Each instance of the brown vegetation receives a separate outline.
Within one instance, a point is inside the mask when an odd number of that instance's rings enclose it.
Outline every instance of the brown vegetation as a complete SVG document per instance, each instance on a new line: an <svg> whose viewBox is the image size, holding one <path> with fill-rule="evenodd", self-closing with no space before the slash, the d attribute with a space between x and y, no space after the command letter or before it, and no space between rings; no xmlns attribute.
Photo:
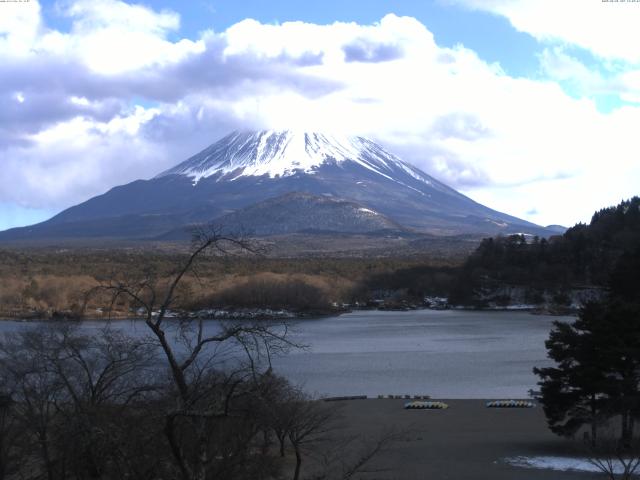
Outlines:
<svg viewBox="0 0 640 480"><path fill-rule="evenodd" d="M299 311L326 309L329 304L329 298L338 298L342 295L340 287L344 290L351 288L351 283L342 279L338 280L338 285L331 285L327 278L308 275L294 274L276 274L269 272L263 272L250 277L242 277L232 282L226 287L205 300L205 305L212 305L257 308L286 308Z"/></svg>
<svg viewBox="0 0 640 480"><path fill-rule="evenodd" d="M431 284L430 277L439 284L449 267L459 264L463 259L459 257L435 258L425 256L382 258L278 258L237 256L233 257L208 256L200 259L197 270L186 275L181 284L176 307L188 309L216 306L267 306L297 310L317 310L333 303L349 303L377 295L382 291L398 289L400 279L416 288L400 291L401 296L415 296L421 292L422 286ZM41 317L74 316L80 314L84 299L83 294L106 279L125 274L131 278L142 275L151 270L158 279L168 279L175 267L187 257L186 253L165 251L116 249L112 250L72 250L35 249L31 250L0 250L0 317ZM86 306L85 316L100 317L104 299L92 299ZM120 301L112 313L116 316L129 314L129 302Z"/></svg>

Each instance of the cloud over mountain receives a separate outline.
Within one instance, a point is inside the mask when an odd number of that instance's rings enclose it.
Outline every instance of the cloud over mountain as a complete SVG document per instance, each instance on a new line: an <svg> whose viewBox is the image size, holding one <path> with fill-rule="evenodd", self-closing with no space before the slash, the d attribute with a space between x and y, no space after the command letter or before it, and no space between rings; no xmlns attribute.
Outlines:
<svg viewBox="0 0 640 480"><path fill-rule="evenodd" d="M630 105L605 114L590 99L570 97L550 76L534 79L508 76L498 64L487 63L462 44L450 49L439 46L430 31L415 18L387 15L372 26L338 22L322 26L298 21L267 25L248 18L220 32L204 31L196 38L180 38L180 14L114 0L61 2L56 13L70 25L62 31L46 24L38 2L1 4L0 31L0 202L30 207L60 209L138 177L149 178L236 128L297 128L329 130L369 136L436 177L491 206L509 212L530 218L540 223L571 223L576 212L563 202L566 190L572 191L585 214L635 192L640 174L634 152L639 151L635 127L640 121L640 107ZM543 38L551 35L537 30L497 1L494 12L509 16L515 25ZM608 170L616 177L616 192L599 188L604 160Z"/></svg>

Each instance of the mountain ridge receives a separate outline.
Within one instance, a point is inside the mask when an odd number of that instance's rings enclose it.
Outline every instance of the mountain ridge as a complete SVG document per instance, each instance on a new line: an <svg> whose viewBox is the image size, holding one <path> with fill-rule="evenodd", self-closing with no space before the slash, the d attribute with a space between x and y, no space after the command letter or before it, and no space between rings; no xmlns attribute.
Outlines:
<svg viewBox="0 0 640 480"><path fill-rule="evenodd" d="M316 132L261 131L231 133L195 155L148 180L140 180L114 187L107 192L68 209L41 224L0 232L0 242L29 239L84 238L119 238L150 240L176 229L199 223L213 222L255 204L293 192L302 192L319 198L324 197L355 204L376 212L402 228L430 235L453 235L468 234L480 236L516 233L548 236L558 232L481 205L363 137L342 137ZM353 221L355 232L357 219L354 215ZM339 231L346 231L344 221ZM313 229L311 222L305 230ZM350 209L357 216L358 209Z"/></svg>
<svg viewBox="0 0 640 480"><path fill-rule="evenodd" d="M314 234L342 234L346 233L375 235L388 234L411 236L416 234L383 215L356 203L332 197L318 196L303 192L292 192L255 203L218 218L215 223L224 231L252 236L262 236L283 235L295 233ZM161 236L159 239L187 239L190 233L184 229L178 229Z"/></svg>

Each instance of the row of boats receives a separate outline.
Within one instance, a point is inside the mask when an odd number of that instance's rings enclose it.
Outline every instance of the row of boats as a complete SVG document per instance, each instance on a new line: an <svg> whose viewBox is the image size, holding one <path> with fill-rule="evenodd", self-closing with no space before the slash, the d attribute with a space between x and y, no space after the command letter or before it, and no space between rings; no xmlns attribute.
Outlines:
<svg viewBox="0 0 640 480"><path fill-rule="evenodd" d="M534 408L535 404L532 402L524 400L494 400L486 403L486 408ZM412 401L404 404L404 409L445 409L449 408L448 404L440 401Z"/></svg>

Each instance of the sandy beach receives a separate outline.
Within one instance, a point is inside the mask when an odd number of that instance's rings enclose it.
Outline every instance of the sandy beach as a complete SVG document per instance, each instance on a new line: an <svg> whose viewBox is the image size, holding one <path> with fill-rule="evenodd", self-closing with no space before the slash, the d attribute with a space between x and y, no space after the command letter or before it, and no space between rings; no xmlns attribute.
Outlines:
<svg viewBox="0 0 640 480"><path fill-rule="evenodd" d="M357 434L373 438L383 431L392 428L407 432L402 438L376 457L371 466L382 471L369 474L366 478L374 479L415 480L423 479L438 480L450 479L455 480L478 479L506 480L587 479L604 478L601 474L534 469L511 466L502 460L509 457L526 456L575 456L577 442L573 443L556 436L548 430L542 408L520 409L486 409L484 400L444 400L450 407L446 410L407 410L403 408L405 400L370 399L335 402L339 404L345 427L342 435Z"/></svg>

